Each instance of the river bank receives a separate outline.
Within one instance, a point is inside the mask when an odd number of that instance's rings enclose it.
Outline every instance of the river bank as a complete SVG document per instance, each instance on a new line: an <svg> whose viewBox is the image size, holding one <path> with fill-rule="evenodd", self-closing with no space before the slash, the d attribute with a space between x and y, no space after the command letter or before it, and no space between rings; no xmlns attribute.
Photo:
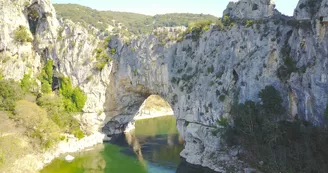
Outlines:
<svg viewBox="0 0 328 173"><path fill-rule="evenodd" d="M67 136L67 139L64 141L62 141L54 147L44 152L37 152L26 155L15 161L13 165L10 169L8 173L35 173L39 171L56 158L63 154L71 153L75 152L79 152L87 148L92 147L103 142L105 135L99 132L97 132L81 139L80 140L72 136Z"/></svg>

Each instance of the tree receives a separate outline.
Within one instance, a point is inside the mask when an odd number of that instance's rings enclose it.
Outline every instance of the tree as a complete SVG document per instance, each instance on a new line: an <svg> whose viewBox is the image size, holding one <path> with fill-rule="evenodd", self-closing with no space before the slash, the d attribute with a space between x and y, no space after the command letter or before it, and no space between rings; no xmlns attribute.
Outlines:
<svg viewBox="0 0 328 173"><path fill-rule="evenodd" d="M279 93L274 87L270 85L271 86L267 86L259 92L259 98L261 98L263 105L262 103L262 108L263 106L265 112L271 115L277 115L282 114L282 113L284 109L282 106L282 103L283 101Z"/></svg>
<svg viewBox="0 0 328 173"><path fill-rule="evenodd" d="M6 111L10 111L14 110L15 106L15 102L23 96L23 92L20 86L17 82L4 80L0 80L0 110Z"/></svg>
<svg viewBox="0 0 328 173"><path fill-rule="evenodd" d="M53 75L53 64L54 64L53 60L48 60L46 64L42 70L41 75L41 89L42 93L48 93L52 92Z"/></svg>

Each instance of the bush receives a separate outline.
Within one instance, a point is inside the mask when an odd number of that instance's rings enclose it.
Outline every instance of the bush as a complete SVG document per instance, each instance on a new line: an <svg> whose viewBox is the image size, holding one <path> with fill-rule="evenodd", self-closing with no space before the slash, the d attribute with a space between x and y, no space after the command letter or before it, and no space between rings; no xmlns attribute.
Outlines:
<svg viewBox="0 0 328 173"><path fill-rule="evenodd" d="M21 43L30 42L32 42L32 38L31 38L27 28L25 26L19 25L19 26L14 32L14 40Z"/></svg>
<svg viewBox="0 0 328 173"><path fill-rule="evenodd" d="M225 97L227 96L223 95L220 95L219 98L220 101L223 102L225 101Z"/></svg>
<svg viewBox="0 0 328 173"><path fill-rule="evenodd" d="M24 93L18 83L14 81L0 80L0 110L5 111L13 111L15 107L15 102L23 97Z"/></svg>
<svg viewBox="0 0 328 173"><path fill-rule="evenodd" d="M263 108L267 114L281 115L284 111L284 107L283 109L282 104L283 101L278 91L272 86L266 86L264 89L259 92L259 98L261 98Z"/></svg>
<svg viewBox="0 0 328 173"><path fill-rule="evenodd" d="M224 15L222 22L224 26L229 27L231 27L235 25L234 20L231 19L229 15Z"/></svg>
<svg viewBox="0 0 328 173"><path fill-rule="evenodd" d="M58 126L52 121L49 119L46 111L35 104L24 100L16 102L18 103L14 111L14 115L13 118L19 122L19 124L27 129L26 134L26 135L35 139L36 144L40 145L43 148L48 148L55 144L55 143L59 141L60 135L60 130Z"/></svg>
<svg viewBox="0 0 328 173"><path fill-rule="evenodd" d="M52 91L52 87L47 81L43 80L41 80L41 92L47 94L47 93L51 93Z"/></svg>
<svg viewBox="0 0 328 173"><path fill-rule="evenodd" d="M54 63L53 60L48 60L42 71L42 78L47 81L48 81L48 82L51 86L53 82L53 67Z"/></svg>
<svg viewBox="0 0 328 173"><path fill-rule="evenodd" d="M280 80L285 81L290 78L291 73L296 72L299 70L296 65L297 64L296 61L294 61L290 54L291 54L291 48L288 44L287 39L286 39L284 47L281 50L281 55L283 60L283 64L279 67L277 71L277 75Z"/></svg>
<svg viewBox="0 0 328 173"><path fill-rule="evenodd" d="M67 132L72 134L78 138L83 138L84 134L82 130L80 129L80 125L78 121L70 114L66 112L64 104L65 101L62 98L52 94L44 94L39 96L37 100L37 104L46 110L50 119L60 127L63 132ZM72 104L71 100L70 102L69 100L68 104Z"/></svg>
<svg viewBox="0 0 328 173"><path fill-rule="evenodd" d="M116 54L116 50L117 49L113 48L112 47L111 52L112 55Z"/></svg>
<svg viewBox="0 0 328 173"><path fill-rule="evenodd" d="M96 52L96 58L98 62L95 64L94 69L95 69L99 71L100 71L105 67L107 63L111 62L112 60L106 53L104 50L105 49L100 48L96 48L94 51ZM114 54L116 53L116 49L111 49L111 53Z"/></svg>
<svg viewBox="0 0 328 173"><path fill-rule="evenodd" d="M255 21L250 20L246 20L246 25L245 25L247 28L253 26L254 22Z"/></svg>
<svg viewBox="0 0 328 173"><path fill-rule="evenodd" d="M76 108L78 111L82 111L83 108L87 99L86 95L85 95L81 89L77 87L77 89L76 87L73 91L72 98L72 102L75 103Z"/></svg>
<svg viewBox="0 0 328 173"><path fill-rule="evenodd" d="M29 74L24 74L24 76L22 80L21 81L21 88L26 92L37 93L38 91L38 85L35 79L31 78L31 75Z"/></svg>
<svg viewBox="0 0 328 173"><path fill-rule="evenodd" d="M87 99L86 95L83 93L81 89L77 87L75 88L73 88L70 78L62 77L61 79L61 83L59 93L63 96L64 100L64 106L66 111L71 112L81 112L84 106Z"/></svg>
<svg viewBox="0 0 328 173"><path fill-rule="evenodd" d="M213 73L214 71L214 67L215 66L211 65L212 66L207 68L208 73Z"/></svg>
<svg viewBox="0 0 328 173"><path fill-rule="evenodd" d="M100 71L104 69L107 64L107 62L97 62L95 66L94 65L94 69Z"/></svg>
<svg viewBox="0 0 328 173"><path fill-rule="evenodd" d="M48 60L46 64L42 70L41 75L41 89L42 93L48 93L52 92L53 75L53 64L54 64L53 60Z"/></svg>
<svg viewBox="0 0 328 173"><path fill-rule="evenodd" d="M104 41L104 48L106 49L108 46L111 40L111 37L109 36L105 38Z"/></svg>
<svg viewBox="0 0 328 173"><path fill-rule="evenodd" d="M203 32L204 31L208 31L209 29L210 24L211 26L212 21L210 20L202 20L204 21L199 21L190 23L187 30L186 29L186 33L191 33L193 41L197 41Z"/></svg>

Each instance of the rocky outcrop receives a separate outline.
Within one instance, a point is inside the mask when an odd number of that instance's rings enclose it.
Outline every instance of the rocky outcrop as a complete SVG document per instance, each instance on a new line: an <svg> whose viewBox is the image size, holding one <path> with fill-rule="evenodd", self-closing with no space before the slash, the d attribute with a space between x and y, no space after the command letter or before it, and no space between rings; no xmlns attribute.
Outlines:
<svg viewBox="0 0 328 173"><path fill-rule="evenodd" d="M118 37L112 37L108 44L104 45L102 34L92 27L86 29L67 20L58 22L55 18L55 13L50 3L46 0L32 1L24 6L23 1L8 1L1 3L0 17L5 18L1 21L0 48L1 54L8 55L9 59L0 63L0 67L5 77L20 80L24 74L32 71L36 77L45 59L54 59L54 68L58 73L70 77L74 85L78 85L88 96L83 115L79 116L84 129L91 134L100 130L109 135L123 132L128 124L133 120L143 102L149 95L157 94L169 102L177 119L177 126L186 143L185 148L181 154L188 162L208 167L215 170L224 172L226 168L233 166L237 172L248 166L237 160L238 152L229 151L219 137L212 133L217 127L216 121L224 117L229 118L232 105L250 100L259 102L258 92L269 84L279 90L286 106L290 111L290 117L298 116L317 124L321 124L328 99L327 60L328 48L326 26L315 20L310 12L309 1L301 0L295 12L295 18L282 17L274 8L274 4L269 0L243 0L229 4L224 13L237 20L235 25L224 28L213 26L207 31L199 35L186 35L185 39L178 41L170 41L166 43L154 34L147 35L127 43ZM13 38L14 29L20 25L30 28L29 34L35 39L32 43L18 44ZM101 69L94 68L98 63L96 50L99 46L108 48L103 52L112 59ZM318 7L314 16L325 15L325 1ZM255 25L245 26L244 20L263 19ZM37 17L28 17L32 11ZM27 58L22 58L23 53L27 53ZM7 18L6 14L14 14ZM308 19L300 21L294 19ZM300 4L307 3L305 7Z"/></svg>
<svg viewBox="0 0 328 173"><path fill-rule="evenodd" d="M232 2L234 1L229 2L229 3L226 9L223 13L223 15L227 15L231 17L231 18L240 19L260 19L274 16L275 15L279 13L275 9L275 5L273 0L239 0L236 2Z"/></svg>
<svg viewBox="0 0 328 173"><path fill-rule="evenodd" d="M316 19L324 18L328 17L328 13L327 11L328 5L328 1L326 0L300 0L294 12L294 17L299 20L303 20Z"/></svg>

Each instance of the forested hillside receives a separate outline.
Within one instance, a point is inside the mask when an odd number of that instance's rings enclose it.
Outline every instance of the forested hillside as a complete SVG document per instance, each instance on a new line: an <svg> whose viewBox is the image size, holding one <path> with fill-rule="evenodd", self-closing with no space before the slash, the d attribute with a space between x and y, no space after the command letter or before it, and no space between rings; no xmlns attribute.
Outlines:
<svg viewBox="0 0 328 173"><path fill-rule="evenodd" d="M83 25L92 25L97 28L104 31L107 29L117 33L118 29L119 29L121 33L126 30L136 35L148 33L155 28L160 27L187 26L190 22L194 22L206 20L216 21L218 18L214 16L210 15L199 14L177 13L168 14L151 16L140 14L124 12L104 11L98 11L90 8L75 4L54 4L57 14L58 18L70 19L74 22L79 22Z"/></svg>

